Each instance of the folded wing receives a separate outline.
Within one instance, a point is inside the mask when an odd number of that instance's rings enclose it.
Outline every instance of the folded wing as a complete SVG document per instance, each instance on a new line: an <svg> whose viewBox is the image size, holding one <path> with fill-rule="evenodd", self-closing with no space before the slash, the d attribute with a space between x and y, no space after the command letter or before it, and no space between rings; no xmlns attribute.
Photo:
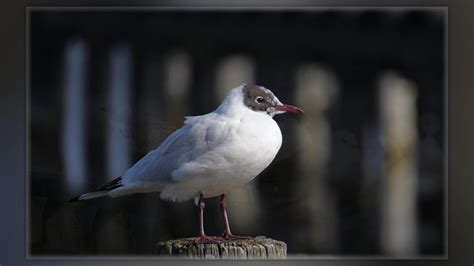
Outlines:
<svg viewBox="0 0 474 266"><path fill-rule="evenodd" d="M208 115L191 117L186 120L184 125L179 129L166 138L164 142L157 148L146 155L124 173L122 183L127 186L138 182L161 183L165 183L179 180L173 178L172 173L184 164L194 161L199 157L209 153L220 143L226 139L226 125L217 118Z"/></svg>

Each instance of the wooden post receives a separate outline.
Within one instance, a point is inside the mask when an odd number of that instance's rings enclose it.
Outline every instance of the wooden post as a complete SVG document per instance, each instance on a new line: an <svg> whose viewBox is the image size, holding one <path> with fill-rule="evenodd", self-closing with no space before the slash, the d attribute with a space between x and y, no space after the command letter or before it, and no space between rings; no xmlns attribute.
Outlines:
<svg viewBox="0 0 474 266"><path fill-rule="evenodd" d="M175 256L188 258L205 259L282 259L286 258L287 247L284 242L275 240L262 236L258 236L253 238L233 240L220 240L215 243L198 244L195 242L196 238L185 238L161 242L157 244L156 251L157 254L167 256Z"/></svg>

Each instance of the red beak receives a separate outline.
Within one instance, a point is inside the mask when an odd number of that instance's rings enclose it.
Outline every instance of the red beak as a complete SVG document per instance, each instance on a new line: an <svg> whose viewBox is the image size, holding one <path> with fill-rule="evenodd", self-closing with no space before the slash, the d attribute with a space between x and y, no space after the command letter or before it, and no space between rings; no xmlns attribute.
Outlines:
<svg viewBox="0 0 474 266"><path fill-rule="evenodd" d="M288 112L295 113L303 113L305 112L301 109L295 106L289 105L278 105L274 107L277 110Z"/></svg>

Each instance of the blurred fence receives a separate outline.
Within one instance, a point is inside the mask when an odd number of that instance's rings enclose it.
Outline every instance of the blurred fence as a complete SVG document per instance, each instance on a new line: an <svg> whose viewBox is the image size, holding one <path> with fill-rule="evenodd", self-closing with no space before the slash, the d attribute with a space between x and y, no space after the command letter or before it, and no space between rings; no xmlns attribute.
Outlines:
<svg viewBox="0 0 474 266"><path fill-rule="evenodd" d="M286 241L289 253L332 254L371 254L394 255L443 254L444 250L444 81L444 17L441 11L334 10L288 11L51 11L31 11L30 28L31 107L30 112L30 250L33 255L69 254L150 254L157 241L195 235L197 231L197 211L191 202L179 204L159 201L157 194L137 195L115 199L101 199L75 204L66 203L69 198L119 176L134 162L161 143L167 135L180 126L185 115L197 115L212 111L224 97L227 90L243 83L255 83L271 89L282 101L302 107L306 114L300 118L277 116L283 135L283 146L272 165L247 186L229 193L229 211L234 233L264 235ZM209 200L205 225L209 234L219 234L222 228L215 200Z"/></svg>

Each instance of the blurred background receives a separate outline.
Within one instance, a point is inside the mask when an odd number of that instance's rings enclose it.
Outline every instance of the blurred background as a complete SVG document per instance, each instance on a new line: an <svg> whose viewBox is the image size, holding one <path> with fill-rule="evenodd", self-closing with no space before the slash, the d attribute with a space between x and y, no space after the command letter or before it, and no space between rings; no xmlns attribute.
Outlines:
<svg viewBox="0 0 474 266"><path fill-rule="evenodd" d="M175 203L161 201L157 194L139 194L115 199L103 198L68 204L70 198L93 189L118 176L181 125L185 115L200 115L214 110L230 89L244 83L262 85L272 90L282 102L297 105L306 111L304 116L282 115L275 117L283 133L282 148L273 163L247 187L229 192L228 202L231 227L236 235L263 235L287 242L289 254L407 256L445 255L445 115L445 60L446 14L443 9L346 9L213 9L128 9L117 10L95 9L29 10L29 139L29 247L31 255L117 255L152 254L157 241L194 236L198 234L198 211L193 202ZM208 235L219 235L223 230L218 208L218 198L206 200L205 222Z"/></svg>

